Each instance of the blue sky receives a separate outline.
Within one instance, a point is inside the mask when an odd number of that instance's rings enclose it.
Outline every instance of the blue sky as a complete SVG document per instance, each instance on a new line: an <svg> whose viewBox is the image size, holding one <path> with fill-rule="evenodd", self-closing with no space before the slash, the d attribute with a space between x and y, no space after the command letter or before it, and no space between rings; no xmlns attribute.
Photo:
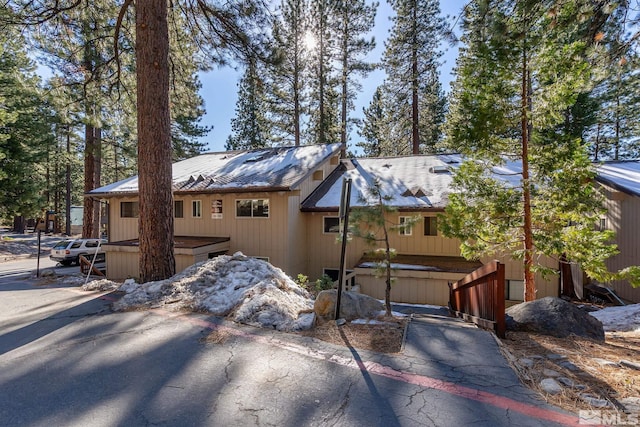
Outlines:
<svg viewBox="0 0 640 427"><path fill-rule="evenodd" d="M230 122L234 115L237 96L237 82L241 75L241 70L237 71L230 67L224 67L201 75L202 86L201 93L205 101L206 114L203 118L202 124L209 126L214 125L214 129L202 140L207 144L206 151L224 151L225 142L231 131ZM394 12L385 0L381 0L377 13L375 28L373 33L377 46L366 58L372 62L379 62L384 48L384 43L391 25L389 18ZM384 71L376 70L362 81L363 89L359 94L355 104L355 110L351 113L352 117L362 117L362 109L368 105L376 88L384 79ZM451 79L451 70L455 63L458 47L446 44L441 47L445 55L441 58L444 62L441 71L441 80L444 90L448 92ZM445 16L449 15L453 21L457 18L466 2L462 0L441 0L441 12ZM355 140L357 134L353 133L350 147L353 151Z"/></svg>

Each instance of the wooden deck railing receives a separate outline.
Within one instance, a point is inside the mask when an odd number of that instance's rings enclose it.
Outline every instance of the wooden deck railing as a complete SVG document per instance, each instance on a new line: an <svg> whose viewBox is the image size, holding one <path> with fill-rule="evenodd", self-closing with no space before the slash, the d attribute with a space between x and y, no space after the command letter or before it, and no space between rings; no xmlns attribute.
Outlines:
<svg viewBox="0 0 640 427"><path fill-rule="evenodd" d="M505 322L505 266L497 261L493 261L476 270L457 282L449 284L450 292L449 305L453 314L484 328L494 330L499 337L504 338L506 329Z"/></svg>

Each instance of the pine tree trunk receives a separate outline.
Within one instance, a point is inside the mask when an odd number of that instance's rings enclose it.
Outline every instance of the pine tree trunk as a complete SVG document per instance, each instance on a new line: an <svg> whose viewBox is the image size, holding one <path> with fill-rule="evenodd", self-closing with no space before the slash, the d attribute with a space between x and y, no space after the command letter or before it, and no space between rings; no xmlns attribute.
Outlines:
<svg viewBox="0 0 640 427"><path fill-rule="evenodd" d="M348 105L347 101L348 91L348 41L347 37L348 33L348 21L347 6L343 4L342 8L344 12L342 19L343 26L342 55L342 66L341 97L342 95L341 104L341 158L346 158L347 140L347 109Z"/></svg>
<svg viewBox="0 0 640 427"><path fill-rule="evenodd" d="M166 279L175 273L171 155L169 97L169 77L168 58L169 42L167 17L168 9L167 0L147 0L136 3L136 48L137 82L138 138L139 218L140 275L143 282Z"/></svg>
<svg viewBox="0 0 640 427"><path fill-rule="evenodd" d="M101 128L94 128L94 141L93 154L94 166L93 189L101 187L101 167L102 149ZM101 217L100 212L100 201L96 199L93 199L93 210L92 214L93 220L93 225L91 235L93 237L100 237L100 221Z"/></svg>
<svg viewBox="0 0 640 427"><path fill-rule="evenodd" d="M65 233L67 236L71 235L71 191L72 187L71 170L71 166L70 162L71 156L71 133L69 125L65 125L66 141L66 149L67 155L65 177L66 184L65 193L65 222L66 224L65 229Z"/></svg>
<svg viewBox="0 0 640 427"><path fill-rule="evenodd" d="M96 188L94 184L95 174L95 159L94 155L95 151L95 130L93 126L86 124L85 129L84 169L84 192L85 194ZM94 211L94 200L90 197L84 197L84 199L82 238L98 237L93 235L95 218L93 217Z"/></svg>
<svg viewBox="0 0 640 427"><path fill-rule="evenodd" d="M412 47L412 154L416 155L420 153L419 128L419 111L418 104L419 100L418 93L419 80L418 71L418 57L417 25L417 5L413 4L413 33L414 41Z"/></svg>
<svg viewBox="0 0 640 427"><path fill-rule="evenodd" d="M523 226L524 242L524 301L532 301L536 299L536 291L535 278L533 270L534 263L533 252L532 220L531 215L531 193L530 188L528 155L529 133L529 126L528 113L530 105L529 102L529 92L528 61L526 51L524 47L523 52L522 75L521 112L522 152L523 196L523 212L524 222Z"/></svg>

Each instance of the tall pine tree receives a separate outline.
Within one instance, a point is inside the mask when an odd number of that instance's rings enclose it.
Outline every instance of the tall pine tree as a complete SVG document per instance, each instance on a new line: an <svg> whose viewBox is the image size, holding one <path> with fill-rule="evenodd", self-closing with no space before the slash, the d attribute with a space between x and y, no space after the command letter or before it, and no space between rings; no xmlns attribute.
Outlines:
<svg viewBox="0 0 640 427"><path fill-rule="evenodd" d="M378 3L366 4L364 0L337 0L335 7L335 32L338 68L339 72L340 102L340 141L342 145L342 157L346 155L347 145L350 128L349 113L353 108L353 100L361 87L359 79L366 76L374 69L374 65L362 59L375 47L374 38L367 39L363 36L373 30Z"/></svg>
<svg viewBox="0 0 640 427"><path fill-rule="evenodd" d="M269 131L265 114L264 86L260 71L255 61L250 61L246 68L245 72L239 83L238 98L235 117L231 120L232 132L226 143L226 150L238 150L263 148L269 145L268 140L268 135Z"/></svg>
<svg viewBox="0 0 640 427"><path fill-rule="evenodd" d="M485 0L469 3L462 26L464 47L457 63L457 74L447 126L448 147L466 155L470 160L460 167L454 177L455 193L451 195L442 226L444 234L462 240L462 253L468 257L486 256L491 254L510 255L523 261L525 286L524 301L531 301L536 297L535 270L544 268L536 262L544 255L560 259L564 256L580 264L587 273L599 280L611 279L613 275L606 270L604 260L615 253L615 247L609 244L611 232L597 230L595 226L602 213L602 197L591 184L594 173L585 148L570 122L574 119L569 113L581 96L590 91L593 84L593 64L589 61L599 52L593 41L608 18L606 12L585 1L560 2L552 1L543 2L519 0ZM501 177L496 168L508 161L514 162L520 171L518 176Z"/></svg>
<svg viewBox="0 0 640 427"><path fill-rule="evenodd" d="M416 154L423 152L434 152L441 135L440 127L444 119L445 101L439 80L438 61L442 54L438 49L439 45L448 32L445 20L440 15L439 2L435 0L391 0L390 3L396 13L392 19L393 25L389 38L385 44L383 63L387 76L387 86L395 106L393 121L398 129L395 133L397 138L401 138L396 144L410 143L411 153Z"/></svg>
<svg viewBox="0 0 640 427"><path fill-rule="evenodd" d="M337 91L337 78L334 63L336 56L336 47L335 30L332 25L336 10L334 2L330 0L313 0L311 4L310 21L307 46L310 52L309 71L309 126L308 131L310 143L319 144L333 143L339 141L340 137L339 108L339 95Z"/></svg>
<svg viewBox="0 0 640 427"><path fill-rule="evenodd" d="M274 58L267 69L266 90L266 96L272 140L277 145L290 145L299 146L304 144L303 137L303 130L306 110L308 102L308 94L305 90L308 68L309 53L305 45L305 39L308 33L308 16L309 6L307 0L282 0L280 5L278 18L274 21L273 30L274 41L276 46Z"/></svg>

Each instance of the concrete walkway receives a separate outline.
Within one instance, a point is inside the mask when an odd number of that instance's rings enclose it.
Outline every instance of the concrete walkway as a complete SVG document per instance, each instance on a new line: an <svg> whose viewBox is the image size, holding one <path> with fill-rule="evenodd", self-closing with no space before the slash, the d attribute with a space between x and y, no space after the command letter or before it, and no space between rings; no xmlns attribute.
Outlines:
<svg viewBox="0 0 640 427"><path fill-rule="evenodd" d="M0 396L0 426L245 426L249 425L268 426L537 426L578 425L578 418L545 404L521 384L500 353L492 334L459 321L441 316L441 310L416 315L409 326L403 353L391 355L381 354L331 344L303 336L233 324L205 314L179 313L157 310L114 313L108 308L115 295L84 292L75 287L37 284L28 280L0 281Z"/></svg>

